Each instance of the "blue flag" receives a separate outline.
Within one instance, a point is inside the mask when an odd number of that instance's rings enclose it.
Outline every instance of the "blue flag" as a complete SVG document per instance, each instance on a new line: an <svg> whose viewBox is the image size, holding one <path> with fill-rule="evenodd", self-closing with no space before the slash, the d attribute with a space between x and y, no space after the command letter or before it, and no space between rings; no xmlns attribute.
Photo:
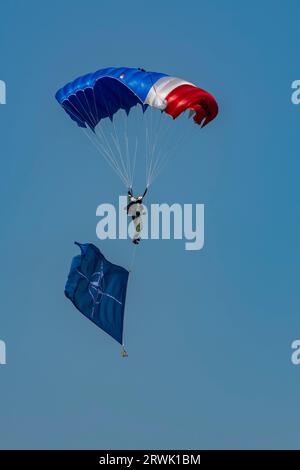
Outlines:
<svg viewBox="0 0 300 470"><path fill-rule="evenodd" d="M69 275L65 288L65 294L79 311L116 340L122 344L123 334L123 324L127 285L129 272L122 267L111 263L104 256L97 247L92 244L80 244L76 242L74 243L80 247L81 254L73 258Z"/></svg>

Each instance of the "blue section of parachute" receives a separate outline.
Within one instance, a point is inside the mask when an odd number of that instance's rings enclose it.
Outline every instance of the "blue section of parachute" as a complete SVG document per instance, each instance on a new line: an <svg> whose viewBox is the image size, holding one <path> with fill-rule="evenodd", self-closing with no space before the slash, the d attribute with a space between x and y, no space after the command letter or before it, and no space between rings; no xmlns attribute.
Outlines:
<svg viewBox="0 0 300 470"><path fill-rule="evenodd" d="M129 272L122 267L111 263L104 256L97 247L92 244L80 244L75 242L80 248L81 254L73 258L67 282L65 288L65 294L79 311L112 337L122 345L124 313L128 278Z"/></svg>
<svg viewBox="0 0 300 470"><path fill-rule="evenodd" d="M147 72L137 68L119 67L109 67L80 77L61 88L55 95L57 100L74 121L81 127L89 127L93 130L101 119L108 117L112 119L114 114L121 109L125 110L128 113L132 107L139 103L144 106L143 104L150 89L161 78L168 75L167 74L155 72Z"/></svg>

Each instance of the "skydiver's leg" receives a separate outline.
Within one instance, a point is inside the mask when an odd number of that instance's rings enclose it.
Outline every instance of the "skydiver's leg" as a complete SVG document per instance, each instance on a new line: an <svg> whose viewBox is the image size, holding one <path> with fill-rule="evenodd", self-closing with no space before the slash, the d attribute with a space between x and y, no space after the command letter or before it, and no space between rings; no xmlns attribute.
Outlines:
<svg viewBox="0 0 300 470"><path fill-rule="evenodd" d="M134 220L135 233L134 234L133 241L136 245L137 244L140 242L141 238L142 222L140 214L140 212L138 216L134 216L133 220Z"/></svg>

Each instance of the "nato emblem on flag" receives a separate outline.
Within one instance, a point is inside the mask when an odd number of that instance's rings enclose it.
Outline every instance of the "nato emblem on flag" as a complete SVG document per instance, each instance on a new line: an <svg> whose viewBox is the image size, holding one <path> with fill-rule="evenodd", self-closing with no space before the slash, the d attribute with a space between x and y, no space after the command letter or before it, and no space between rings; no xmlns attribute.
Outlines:
<svg viewBox="0 0 300 470"><path fill-rule="evenodd" d="M108 261L97 247L90 243L86 244L74 243L80 247L81 254L73 258L65 289L65 294L79 311L112 337L117 341L122 344L123 336L123 329L124 313L127 285L129 272L124 268Z"/></svg>

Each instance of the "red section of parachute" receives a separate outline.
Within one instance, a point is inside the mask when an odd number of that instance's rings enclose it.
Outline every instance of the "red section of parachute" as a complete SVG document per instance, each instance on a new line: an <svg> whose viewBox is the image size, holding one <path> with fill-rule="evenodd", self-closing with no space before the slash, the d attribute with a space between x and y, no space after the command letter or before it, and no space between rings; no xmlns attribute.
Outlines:
<svg viewBox="0 0 300 470"><path fill-rule="evenodd" d="M218 113L218 105L214 97L209 93L197 87L188 84L184 84L177 87L166 96L167 106L164 111L175 119L183 112L188 109L194 110L195 114L193 118L195 122L199 125L203 122L202 127L206 125L216 117Z"/></svg>

